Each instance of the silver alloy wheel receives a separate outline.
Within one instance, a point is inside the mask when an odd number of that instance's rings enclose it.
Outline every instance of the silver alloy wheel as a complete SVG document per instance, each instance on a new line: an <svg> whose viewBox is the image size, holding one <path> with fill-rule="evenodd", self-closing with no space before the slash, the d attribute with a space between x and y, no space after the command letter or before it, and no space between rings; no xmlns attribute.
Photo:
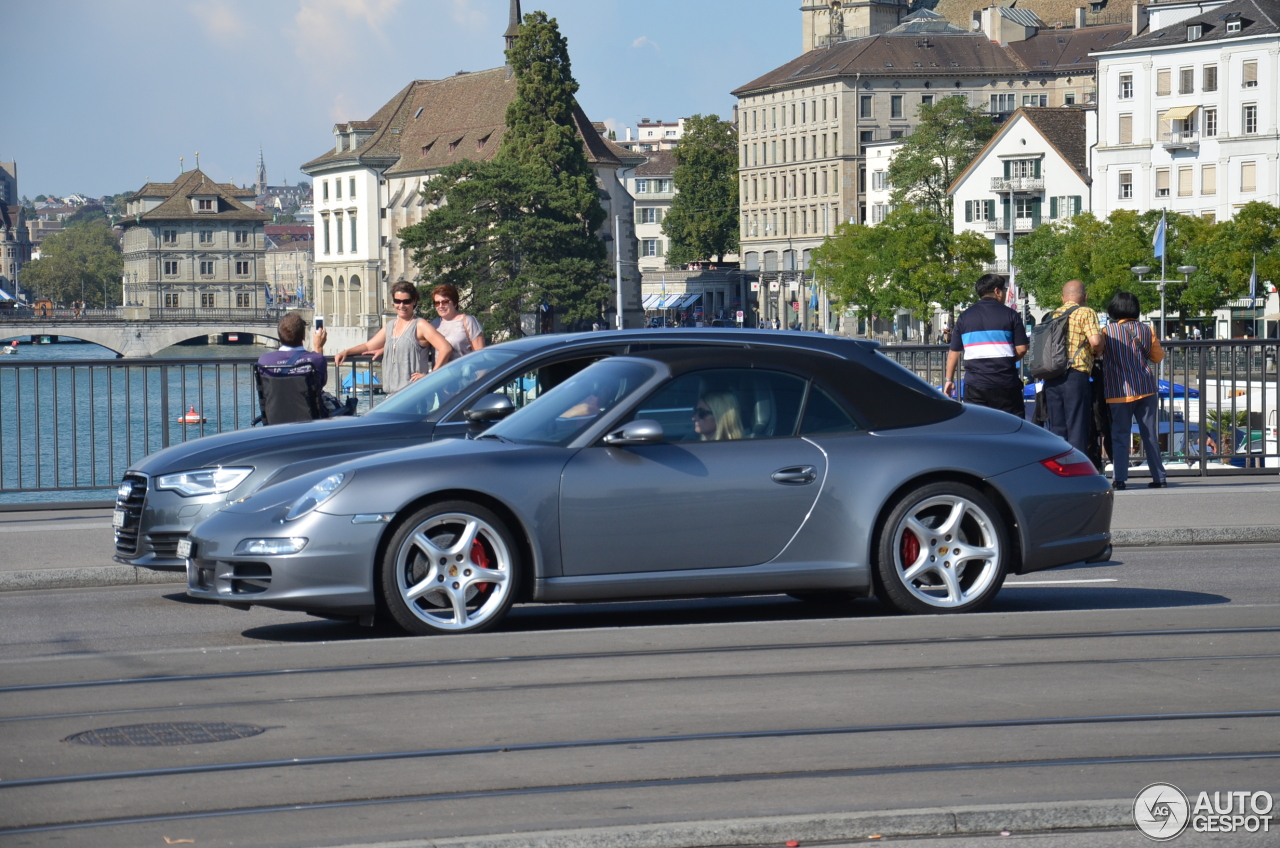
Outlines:
<svg viewBox="0 0 1280 848"><path fill-rule="evenodd" d="M945 494L927 498L914 505L899 522L891 539L895 567L903 585L915 598L934 608L945 609L963 606L980 597L998 577L1001 552L1000 536L992 519L975 503L959 495Z"/></svg>
<svg viewBox="0 0 1280 848"><path fill-rule="evenodd" d="M478 627L505 608L504 602L510 589L512 557L500 533L486 521L475 516L456 512L433 516L419 524L403 541L396 555L395 571L397 588L406 606L416 617L433 628L444 631L463 631Z"/></svg>

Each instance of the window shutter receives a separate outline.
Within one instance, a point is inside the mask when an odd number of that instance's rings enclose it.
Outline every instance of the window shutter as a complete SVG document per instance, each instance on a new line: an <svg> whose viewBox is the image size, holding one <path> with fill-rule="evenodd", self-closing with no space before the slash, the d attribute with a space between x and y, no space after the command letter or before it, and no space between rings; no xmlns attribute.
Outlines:
<svg viewBox="0 0 1280 848"><path fill-rule="evenodd" d="M1205 165L1202 169L1202 194L1207 195L1212 195L1216 194L1216 165Z"/></svg>
<svg viewBox="0 0 1280 848"><path fill-rule="evenodd" d="M657 256L662 258L665 254L664 249L664 240L659 239L655 241L657 248Z"/></svg>
<svg viewBox="0 0 1280 848"><path fill-rule="evenodd" d="M1033 178L1041 178L1042 175L1041 170L1041 160L1037 159L1033 161Z"/></svg>
<svg viewBox="0 0 1280 848"><path fill-rule="evenodd" d="M1243 85L1246 87L1255 87L1257 84L1257 71L1258 65L1256 61L1243 62Z"/></svg>
<svg viewBox="0 0 1280 848"><path fill-rule="evenodd" d="M1170 185L1170 173L1168 168L1156 169L1156 186L1157 196L1168 196Z"/></svg>
<svg viewBox="0 0 1280 848"><path fill-rule="evenodd" d="M1002 197L1001 201L1003 209L1003 225L1006 230L1010 228L1011 224L1011 215L1012 211L1010 202L1007 197ZM1008 167L1008 163L1006 163L1006 168Z"/></svg>
<svg viewBox="0 0 1280 848"><path fill-rule="evenodd" d="M1245 162L1241 164L1241 191L1248 192L1256 191L1256 164L1253 162Z"/></svg>
<svg viewBox="0 0 1280 848"><path fill-rule="evenodd" d="M1042 198L1036 197L1032 199L1032 228L1040 226L1042 218Z"/></svg>
<svg viewBox="0 0 1280 848"><path fill-rule="evenodd" d="M1072 196L1073 215L1080 215L1082 212L1082 196Z"/></svg>
<svg viewBox="0 0 1280 848"><path fill-rule="evenodd" d="M1125 114L1119 116L1119 144L1128 144L1132 143L1132 115Z"/></svg>
<svg viewBox="0 0 1280 848"><path fill-rule="evenodd" d="M1003 162L1003 175L1006 180L1011 178L1011 162L1007 160Z"/></svg>
<svg viewBox="0 0 1280 848"><path fill-rule="evenodd" d="M1171 71L1167 69L1157 71L1157 76L1156 95L1161 96L1170 94Z"/></svg>
<svg viewBox="0 0 1280 848"><path fill-rule="evenodd" d="M1178 196L1188 196L1192 195L1193 171L1191 167L1181 167L1178 172L1179 180L1179 185Z"/></svg>
<svg viewBox="0 0 1280 848"><path fill-rule="evenodd" d="M965 203L965 222L973 222L973 201L967 200Z"/></svg>
<svg viewBox="0 0 1280 848"><path fill-rule="evenodd" d="M986 220L993 220L995 217L995 201L991 200L985 201L986 207Z"/></svg>
<svg viewBox="0 0 1280 848"><path fill-rule="evenodd" d="M1059 198L1055 196L1050 198L1050 214L1049 216L1051 220L1057 219L1059 216Z"/></svg>

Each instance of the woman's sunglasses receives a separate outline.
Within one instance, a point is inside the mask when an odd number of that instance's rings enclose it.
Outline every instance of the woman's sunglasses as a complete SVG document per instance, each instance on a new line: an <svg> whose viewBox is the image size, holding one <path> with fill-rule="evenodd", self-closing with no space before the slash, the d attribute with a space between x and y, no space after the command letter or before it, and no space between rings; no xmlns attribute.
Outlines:
<svg viewBox="0 0 1280 848"><path fill-rule="evenodd" d="M398 306L405 305L410 305L414 303L414 301L410 299L404 299L394 298L393 303Z"/></svg>
<svg viewBox="0 0 1280 848"><path fill-rule="evenodd" d="M699 407L694 410L695 417L702 418L712 417L713 415L712 411L707 408Z"/></svg>

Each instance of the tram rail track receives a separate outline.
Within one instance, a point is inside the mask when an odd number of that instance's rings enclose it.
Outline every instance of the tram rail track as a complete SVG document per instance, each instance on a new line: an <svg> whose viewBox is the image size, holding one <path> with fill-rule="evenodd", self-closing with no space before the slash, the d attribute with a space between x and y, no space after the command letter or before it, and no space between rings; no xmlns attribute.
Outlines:
<svg viewBox="0 0 1280 848"><path fill-rule="evenodd" d="M1017 634L845 640L821 642L715 646L684 648L559 653L344 664L331 666L265 669L189 674L174 674L36 683L0 686L0 694L123 686L169 684L255 678L373 672L387 670L427 669L524 663L671 657L742 653L914 646L981 644L1120 638L1160 638L1229 635L1278 634L1280 626L1253 626L1249 627L1210 627L1066 632L1035 634Z"/></svg>

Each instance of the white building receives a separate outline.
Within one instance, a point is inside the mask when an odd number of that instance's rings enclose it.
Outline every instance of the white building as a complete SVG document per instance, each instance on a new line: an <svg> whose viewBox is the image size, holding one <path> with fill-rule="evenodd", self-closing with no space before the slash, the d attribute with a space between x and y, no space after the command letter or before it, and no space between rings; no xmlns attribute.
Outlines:
<svg viewBox="0 0 1280 848"><path fill-rule="evenodd" d="M443 167L463 160L488 160L496 153L506 129L505 112L516 93L517 81L508 67L469 73L463 72L441 80L414 80L367 120L335 124L333 148L301 167L312 178L315 236L315 297L317 314L324 316L334 350L367 341L390 316L389 287L397 281L418 281L419 270L397 235L402 228L419 222L428 211L420 192L425 183ZM611 268L619 248L614 239L614 216L620 220L625 325L636 327L642 322L631 198L617 175L627 153L603 137L578 107L572 115L589 164L595 173L606 218L599 235L606 244ZM503 37L513 41L520 19L520 0L511 0L511 22Z"/></svg>
<svg viewBox="0 0 1280 848"><path fill-rule="evenodd" d="M888 171L893 158L903 145L901 138L867 143L863 145L868 177L866 193L866 204L868 211L866 223L874 225L883 222L892 210L892 198L893 188L888 179Z"/></svg>
<svg viewBox="0 0 1280 848"><path fill-rule="evenodd" d="M625 128L625 138L616 142L625 149L644 154L672 150L683 136L686 119L682 118L676 122L670 123L643 118L633 133L632 127Z"/></svg>
<svg viewBox="0 0 1280 848"><path fill-rule="evenodd" d="M629 161L630 166L620 172L625 186L634 201L634 215L639 267L642 273L666 270L669 239L662 230L662 225L674 199L673 175L675 166L675 156L667 150L648 154L642 159Z"/></svg>
<svg viewBox="0 0 1280 848"><path fill-rule="evenodd" d="M1027 108L1020 108L999 130L947 190L953 199L954 232L969 230L983 234L993 241L996 260L990 271L1009 274L1011 242L1016 256L1016 239L1047 222L1069 218L1088 210L1091 184L1087 168L1087 124L1092 110L1077 108Z"/></svg>
<svg viewBox="0 0 1280 848"><path fill-rule="evenodd" d="M1093 158L1095 185L1093 212L1101 218L1120 208L1141 212L1155 208L1220 220L1232 217L1236 208L1254 200L1280 205L1280 134L1277 123L1280 112L1280 3L1275 0L1237 0L1227 3L1210 1L1152 5L1148 32L1097 53L1099 89L1098 142Z"/></svg>

